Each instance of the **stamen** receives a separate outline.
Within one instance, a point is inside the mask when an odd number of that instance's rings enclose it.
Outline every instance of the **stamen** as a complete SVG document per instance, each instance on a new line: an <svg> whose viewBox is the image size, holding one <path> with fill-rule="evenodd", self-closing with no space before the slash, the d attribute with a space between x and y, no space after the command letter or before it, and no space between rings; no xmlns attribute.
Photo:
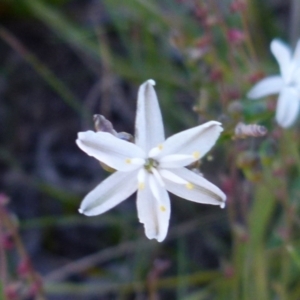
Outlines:
<svg viewBox="0 0 300 300"><path fill-rule="evenodd" d="M132 159L128 158L126 160L125 158L125 162L128 164L131 164L131 160Z"/></svg>
<svg viewBox="0 0 300 300"><path fill-rule="evenodd" d="M192 153L193 156L197 161L200 157L200 153L197 151L196 151Z"/></svg>
<svg viewBox="0 0 300 300"><path fill-rule="evenodd" d="M159 167L158 166L158 162L152 158L148 158L148 160L147 158L145 162L144 160L144 169L146 170L150 173L152 172L153 168Z"/></svg>
<svg viewBox="0 0 300 300"><path fill-rule="evenodd" d="M161 207L160 205L160 211L165 212L166 211L166 207L162 205Z"/></svg>
<svg viewBox="0 0 300 300"><path fill-rule="evenodd" d="M145 187L145 183L143 182L139 182L138 184L138 188L139 190L143 190Z"/></svg>
<svg viewBox="0 0 300 300"><path fill-rule="evenodd" d="M195 186L191 183L187 183L185 186L187 189L192 190L194 187Z"/></svg>

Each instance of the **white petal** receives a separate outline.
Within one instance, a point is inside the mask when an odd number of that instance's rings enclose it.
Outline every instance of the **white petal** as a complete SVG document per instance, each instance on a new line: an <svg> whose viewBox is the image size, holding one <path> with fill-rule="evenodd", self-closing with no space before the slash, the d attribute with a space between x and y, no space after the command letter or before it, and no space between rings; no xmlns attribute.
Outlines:
<svg viewBox="0 0 300 300"><path fill-rule="evenodd" d="M116 137L109 133L103 132L98 132L88 131L78 133L78 138L76 142L80 149L87 153L89 155L94 157L100 161L117 170L122 171L128 171L136 169L144 163L144 159L145 155L144 151L138 147L134 144L120 139Z"/></svg>
<svg viewBox="0 0 300 300"><path fill-rule="evenodd" d="M157 183L161 184L159 185L163 187L164 187L164 183L159 172L155 169L157 168L152 168L151 171L152 172L154 177L156 178Z"/></svg>
<svg viewBox="0 0 300 300"><path fill-rule="evenodd" d="M154 147L164 141L164 130L162 118L156 93L153 87L156 83L152 80L148 80L140 86L138 93L137 109L135 125L135 144L137 145L147 152Z"/></svg>
<svg viewBox="0 0 300 300"><path fill-rule="evenodd" d="M194 202L206 204L219 205L223 208L225 204L226 196L220 189L201 176L185 168L171 170L174 174L182 178L188 182L188 184L178 184L163 177L166 185L166 189L170 192L178 196Z"/></svg>
<svg viewBox="0 0 300 300"><path fill-rule="evenodd" d="M290 74L290 70L292 58L291 50L290 47L281 41L277 39L274 39L271 43L271 50L277 61L279 65L282 77L285 79L283 80L288 80Z"/></svg>
<svg viewBox="0 0 300 300"><path fill-rule="evenodd" d="M164 156L160 159L159 160L159 167L162 168L178 168L183 167L190 164L196 160L200 159L199 158L199 157L191 155L173 154L175 155L170 155Z"/></svg>
<svg viewBox="0 0 300 300"><path fill-rule="evenodd" d="M275 76L271 76L264 79L255 84L253 88L247 93L248 98L250 98L254 99L259 98L273 94L279 93L282 88L283 88L284 82L281 76L277 75Z"/></svg>
<svg viewBox="0 0 300 300"><path fill-rule="evenodd" d="M129 172L121 172L117 171L111 175L106 179L102 182L85 197L82 202L80 207L79 212L84 214L88 216L93 216L101 214L107 211L117 205L124 200L134 193L137 189L137 171Z"/></svg>
<svg viewBox="0 0 300 300"><path fill-rule="evenodd" d="M292 125L295 121L298 115L299 111L299 100L300 102L299 96L297 93L296 89L292 88L285 88L280 94L278 100L276 112L276 119L279 125L280 125L285 128L286 128Z"/></svg>
<svg viewBox="0 0 300 300"><path fill-rule="evenodd" d="M294 85L298 90L299 92L300 86L300 60L298 63L298 68L296 65L293 72L293 80L291 85Z"/></svg>
<svg viewBox="0 0 300 300"><path fill-rule="evenodd" d="M223 129L221 126L221 123L215 121L211 121L206 123L190 129L183 131L168 138L161 146L161 150L156 157L159 161L159 159L169 155L178 154L191 155L195 158L194 161L204 156L211 148L215 143Z"/></svg>
<svg viewBox="0 0 300 300"><path fill-rule="evenodd" d="M159 171L160 175L164 178L175 183L180 184L186 184L189 182L187 181L181 177L180 177L176 175L172 172L168 170L163 169Z"/></svg>
<svg viewBox="0 0 300 300"><path fill-rule="evenodd" d="M150 189L153 195L158 202L159 202L160 196L160 192L159 185L161 184L157 184L156 178L152 175L150 174L148 177L148 181Z"/></svg>
<svg viewBox="0 0 300 300"><path fill-rule="evenodd" d="M147 177L146 183L144 189L139 189L137 195L137 209L138 213L139 221L144 224L145 232L147 238L152 239L156 239L160 242L164 240L167 234L169 223L171 209L169 196L166 190L157 183L156 184L156 191L159 201L155 197L152 192L149 184L149 176L153 176L147 172ZM154 176L153 178L151 179L155 180Z"/></svg>
<svg viewBox="0 0 300 300"><path fill-rule="evenodd" d="M139 188L142 188L140 189L144 188L145 184L146 176L147 173L145 169L143 168L141 168L138 173L138 176L137 176Z"/></svg>
<svg viewBox="0 0 300 300"><path fill-rule="evenodd" d="M299 67L300 61L300 40L298 40L296 45L293 57L293 63L298 65Z"/></svg>

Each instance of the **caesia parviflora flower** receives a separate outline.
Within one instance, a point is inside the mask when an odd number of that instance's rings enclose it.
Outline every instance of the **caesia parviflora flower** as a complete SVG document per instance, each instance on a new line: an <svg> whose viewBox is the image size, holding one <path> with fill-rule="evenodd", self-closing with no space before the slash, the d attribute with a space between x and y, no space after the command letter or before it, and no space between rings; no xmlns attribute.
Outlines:
<svg viewBox="0 0 300 300"><path fill-rule="evenodd" d="M278 39L274 39L271 43L271 51L275 57L279 65L281 75L270 76L260 81L249 91L248 96L250 98L255 99L270 95L279 93L279 96L276 111L276 120L278 124L285 128L291 126L295 121L299 112L300 98L300 41L298 41L294 54L292 54L291 48Z"/></svg>
<svg viewBox="0 0 300 300"><path fill-rule="evenodd" d="M156 94L154 89L155 81L149 80L139 87L135 131L135 144L117 138L109 133L88 131L78 133L77 145L85 152L112 168L117 170L101 183L85 197L78 211L88 216L99 215L114 207L137 191L137 211L140 222L144 224L146 236L150 239L156 239L160 242L164 240L167 234L171 210L168 191L182 198L199 203L218 205L224 208L226 196L220 189L199 175L184 167L198 160L207 153L217 140L222 130L219 122L211 121L204 124L184 131L174 135L165 140L162 118Z"/></svg>

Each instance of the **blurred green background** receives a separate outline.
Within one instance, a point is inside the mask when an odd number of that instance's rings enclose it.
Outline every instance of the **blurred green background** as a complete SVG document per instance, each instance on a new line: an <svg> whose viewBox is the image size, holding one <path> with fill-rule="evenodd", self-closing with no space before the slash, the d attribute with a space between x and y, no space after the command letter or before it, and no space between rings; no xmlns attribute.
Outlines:
<svg viewBox="0 0 300 300"><path fill-rule="evenodd" d="M300 299L300 272L299 207L300 183L299 122L292 129L283 130L273 121L276 96L260 101L249 101L245 94L259 78L280 72L269 50L269 42L276 36L294 46L299 34L300 10L298 1L272 1L128 0L0 0L0 191L9 197L9 217L17 220L19 232L34 268L41 276L43 288L30 296L34 299L184 299L190 300L213 299ZM108 175L95 160L79 150L75 144L77 132L94 128L92 115L100 113L113 123L116 130L133 133L137 91L140 84L151 78L155 80L167 136L209 120L217 120L223 123L224 133L209 155L201 161L200 172L228 195L227 207L223 210L172 197L172 215L167 239L162 243L147 240L137 218L134 196L103 215L90 218L78 214L77 210L84 195ZM31 281L21 276L19 269L22 257L15 244L8 248L3 240L2 247L6 264L6 278L1 285L2 299L14 299L6 291L18 285L16 299L29 299L27 291ZM234 138L234 128L238 122L263 125L270 131L263 137ZM0 223L7 230L4 219Z"/></svg>

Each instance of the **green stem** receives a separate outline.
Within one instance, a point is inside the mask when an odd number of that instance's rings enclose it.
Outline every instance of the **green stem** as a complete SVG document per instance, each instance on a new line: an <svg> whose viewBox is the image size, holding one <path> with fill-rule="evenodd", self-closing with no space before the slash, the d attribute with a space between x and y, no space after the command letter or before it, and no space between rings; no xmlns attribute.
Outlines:
<svg viewBox="0 0 300 300"><path fill-rule="evenodd" d="M71 107L71 108L82 116L86 118L89 114L80 102L80 101L54 74L54 73L35 56L14 36L7 30L4 27L0 26L0 38L10 46L26 60L45 81L53 90L55 90L65 103Z"/></svg>

